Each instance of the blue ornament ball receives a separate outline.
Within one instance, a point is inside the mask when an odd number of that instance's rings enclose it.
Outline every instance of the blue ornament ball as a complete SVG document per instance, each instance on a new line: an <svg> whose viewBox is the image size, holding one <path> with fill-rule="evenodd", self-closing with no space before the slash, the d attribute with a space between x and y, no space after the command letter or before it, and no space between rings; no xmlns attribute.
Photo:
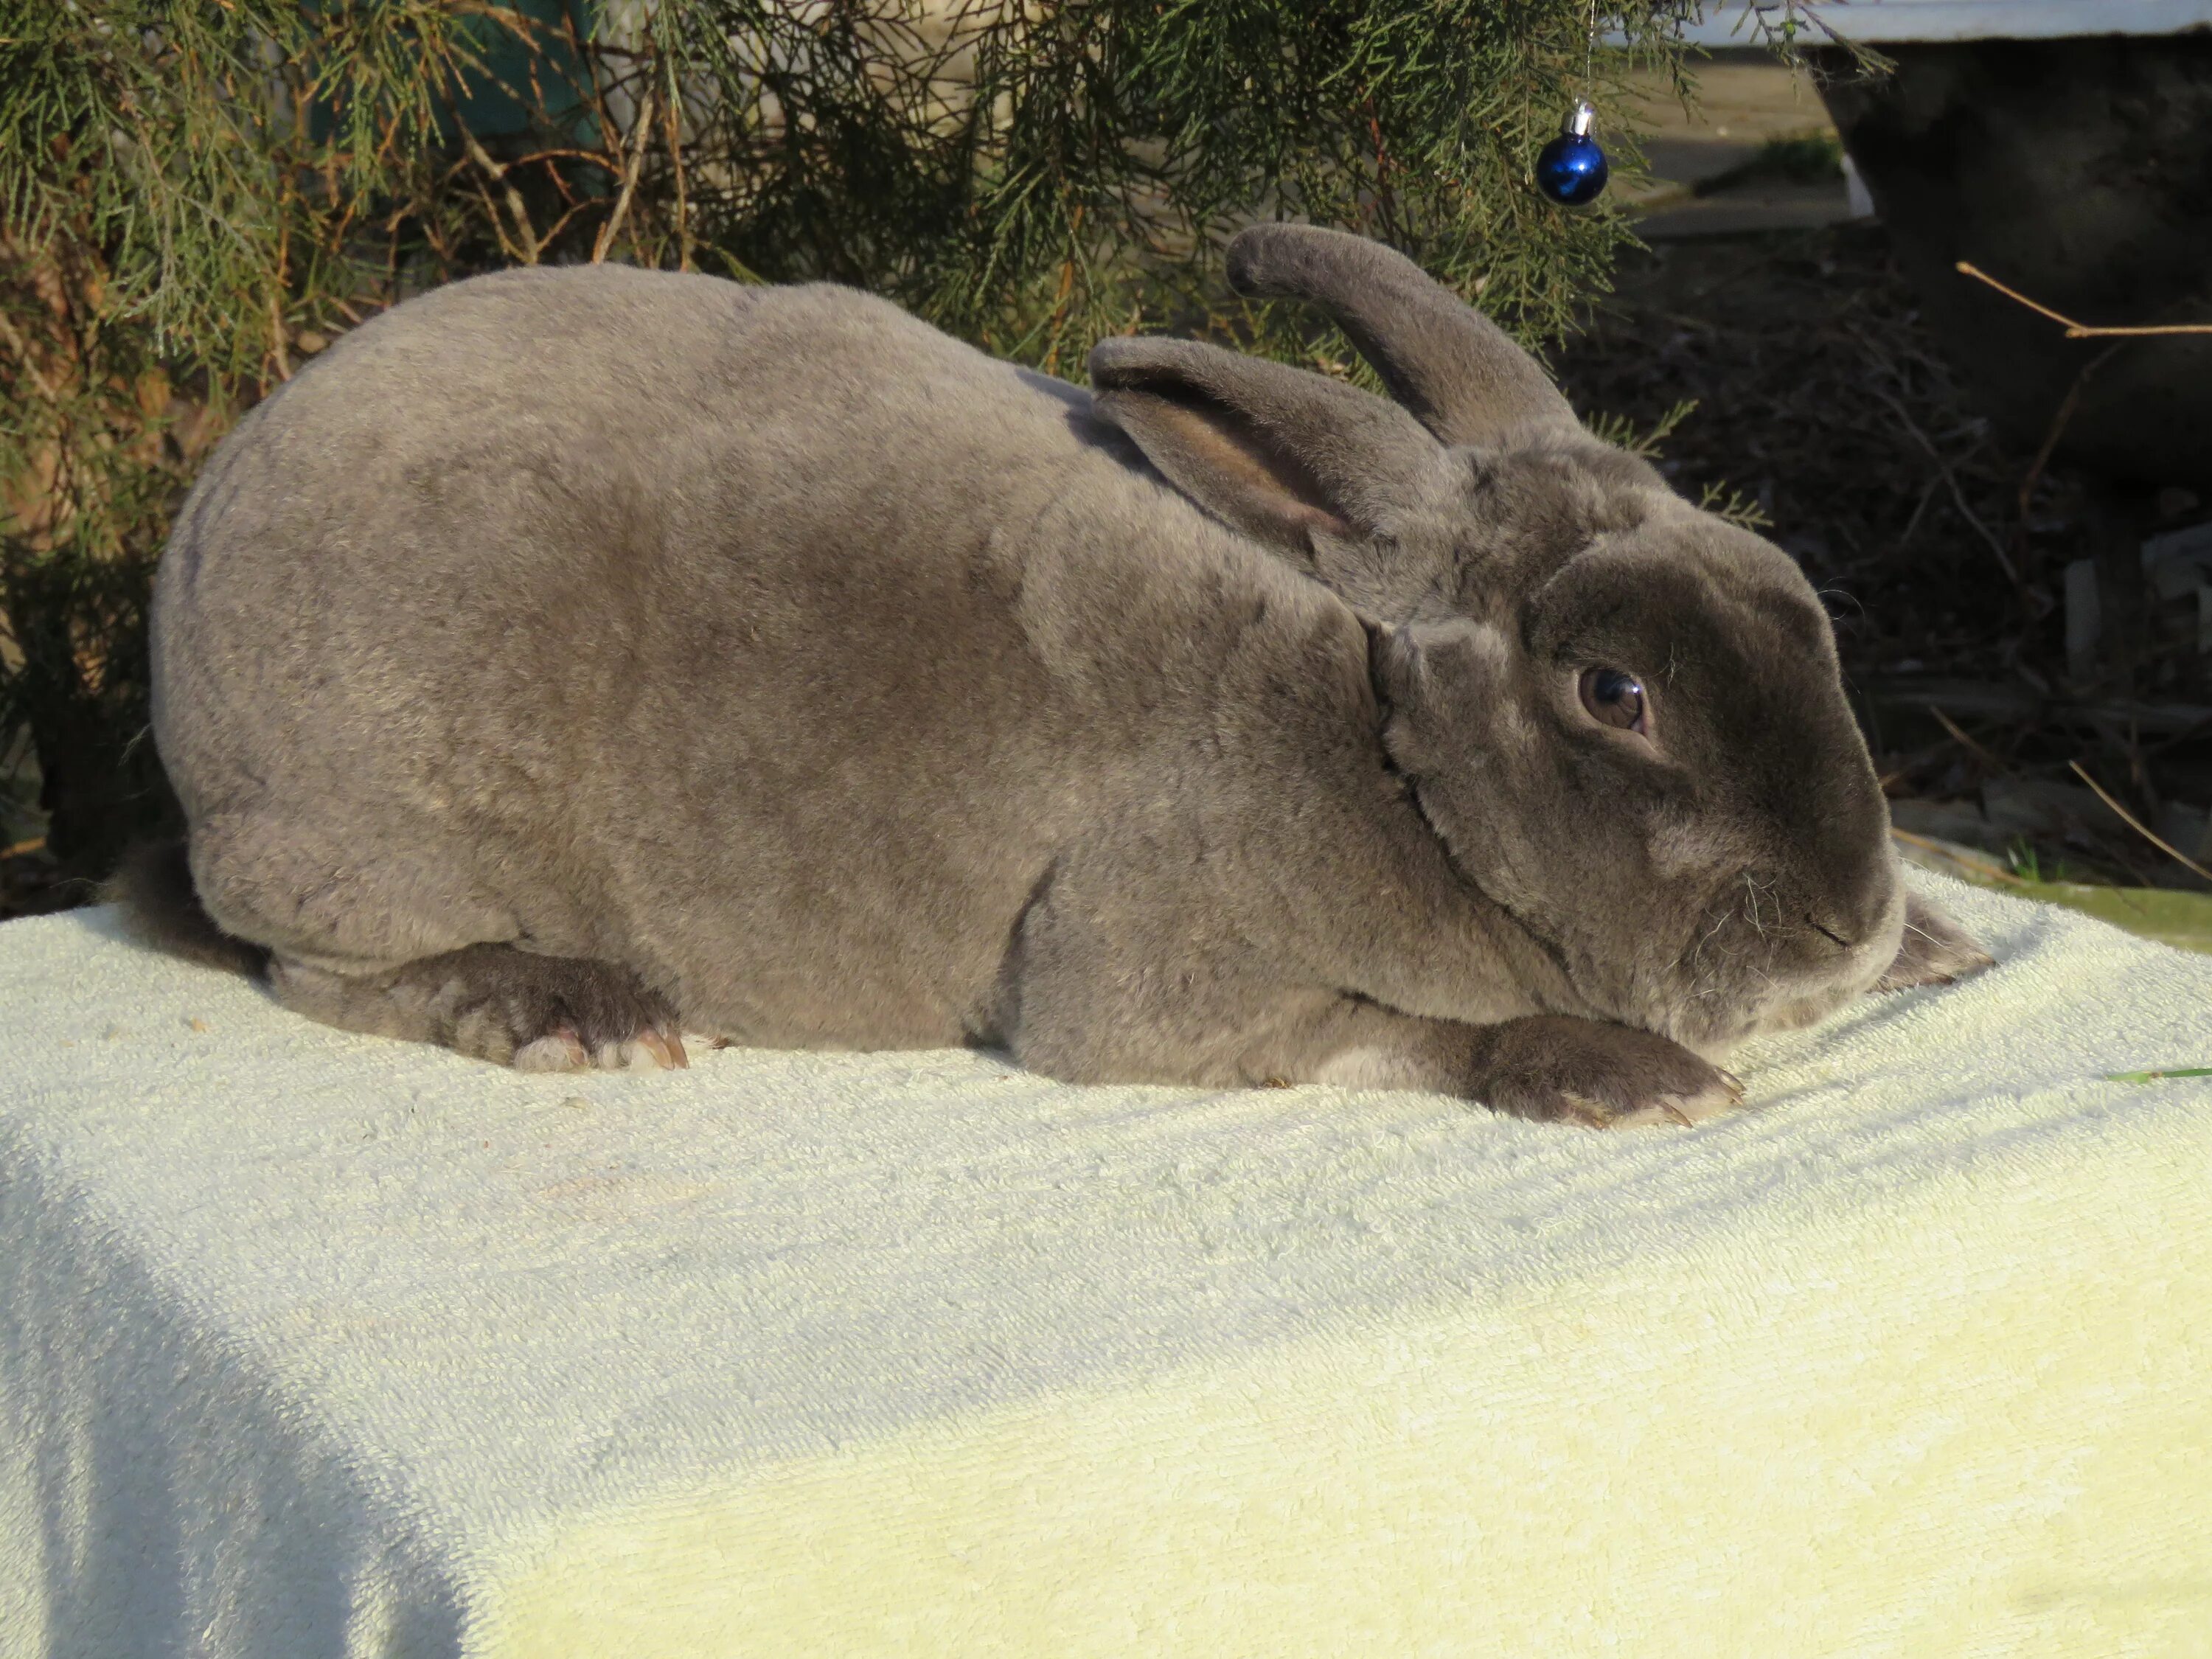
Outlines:
<svg viewBox="0 0 2212 1659"><path fill-rule="evenodd" d="M1595 200L1602 191L1608 179L1608 167L1602 149L1589 134L1592 116L1586 104L1570 115L1564 131L1543 148L1535 162L1534 177L1538 188L1547 198L1562 206L1580 207Z"/></svg>

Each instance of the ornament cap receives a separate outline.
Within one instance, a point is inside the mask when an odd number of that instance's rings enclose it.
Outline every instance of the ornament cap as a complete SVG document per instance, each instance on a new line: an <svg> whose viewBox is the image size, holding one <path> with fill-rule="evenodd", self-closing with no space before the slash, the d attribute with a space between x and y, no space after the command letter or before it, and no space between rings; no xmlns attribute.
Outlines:
<svg viewBox="0 0 2212 1659"><path fill-rule="evenodd" d="M1563 123L1561 131L1564 134L1577 137L1587 137L1593 130L1595 120L1595 112L1593 106L1586 101L1579 101Z"/></svg>

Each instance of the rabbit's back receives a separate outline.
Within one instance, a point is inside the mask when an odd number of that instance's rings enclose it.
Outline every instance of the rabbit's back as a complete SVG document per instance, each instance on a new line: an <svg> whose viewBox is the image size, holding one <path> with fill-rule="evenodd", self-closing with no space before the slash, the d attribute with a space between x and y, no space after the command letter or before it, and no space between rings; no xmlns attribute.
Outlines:
<svg viewBox="0 0 2212 1659"><path fill-rule="evenodd" d="M353 971L490 939L634 964L727 1026L780 1042L953 1042L978 1024L1010 923L1070 819L1150 739L1097 700L1148 695L1091 672L1114 631L1174 628L1179 579L1129 561L1117 514L1201 520L1143 474L1076 390L986 358L868 296L828 287L756 289L707 278L600 268L503 273L427 295L345 338L242 422L186 505L160 576L155 617L157 738L192 823L192 865L204 902L226 928L300 959ZM1094 552L1104 603L1051 592L1026 552L1042 535L1076 568Z"/></svg>

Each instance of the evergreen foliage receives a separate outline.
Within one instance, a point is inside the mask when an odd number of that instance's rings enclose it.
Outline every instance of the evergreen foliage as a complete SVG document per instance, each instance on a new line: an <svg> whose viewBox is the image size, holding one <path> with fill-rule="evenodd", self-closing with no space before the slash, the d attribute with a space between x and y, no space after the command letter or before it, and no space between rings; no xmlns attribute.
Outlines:
<svg viewBox="0 0 2212 1659"><path fill-rule="evenodd" d="M204 453L239 414L345 328L420 288L504 264L610 258L771 282L821 276L874 289L994 352L1071 374L1097 337L1145 325L1208 331L1345 374L1351 354L1286 311L1225 307L1213 258L1224 231L1255 217L1294 216L1357 228L1397 244L1532 339L1557 335L1627 234L1612 213L1562 214L1528 186L1528 162L1577 95L1599 104L1632 66L1677 64L1668 30L1681 0L0 0L0 760L35 750L54 852L93 872L165 809L145 728L144 593L169 516ZM1632 43L1592 54L1592 24ZM1635 157L1613 129L1616 167Z"/></svg>

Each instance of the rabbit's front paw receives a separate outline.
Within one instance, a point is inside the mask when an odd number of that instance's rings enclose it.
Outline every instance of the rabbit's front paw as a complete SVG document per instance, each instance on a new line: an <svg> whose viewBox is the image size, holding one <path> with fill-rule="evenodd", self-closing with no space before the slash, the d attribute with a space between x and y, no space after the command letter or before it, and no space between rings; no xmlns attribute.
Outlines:
<svg viewBox="0 0 2212 1659"><path fill-rule="evenodd" d="M1908 895L1904 933L1896 958L1873 988L1878 993L1920 985L1948 983L1992 964L1993 958L1960 925L1917 894Z"/></svg>
<svg viewBox="0 0 2212 1659"><path fill-rule="evenodd" d="M1534 1120L1572 1122L1592 1127L1635 1127L1648 1124L1694 1125L1737 1107L1744 1099L1741 1083L1683 1047L1657 1035L1623 1026L1567 1017L1536 1016L1485 1028L1469 1093L1495 1110Z"/></svg>

